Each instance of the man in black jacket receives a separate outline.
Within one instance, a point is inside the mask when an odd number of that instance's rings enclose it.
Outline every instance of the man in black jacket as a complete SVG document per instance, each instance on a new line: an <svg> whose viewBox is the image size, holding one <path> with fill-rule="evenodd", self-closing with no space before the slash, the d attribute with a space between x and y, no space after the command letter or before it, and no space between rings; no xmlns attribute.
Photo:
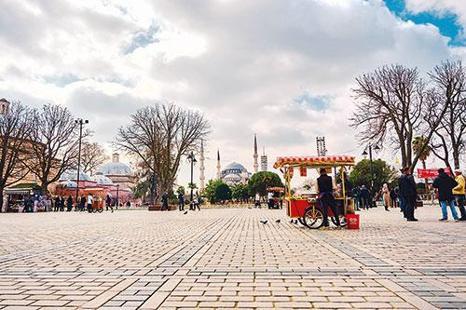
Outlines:
<svg viewBox="0 0 466 310"><path fill-rule="evenodd" d="M454 200L454 196L451 190L457 186L457 182L452 178L445 173L444 169L438 169L438 176L433 183L433 187L437 189L438 193L438 196L442 211L442 217L439 221L444 221L448 220L447 205L449 206L453 217L456 222L458 219L458 215L455 206Z"/></svg>
<svg viewBox="0 0 466 310"><path fill-rule="evenodd" d="M399 179L399 195L403 205L404 205L404 214L408 222L409 221L418 221L414 216L415 205L417 197L417 192L415 183L414 178L411 174L410 168L406 167L402 169L403 174Z"/></svg>
<svg viewBox="0 0 466 310"><path fill-rule="evenodd" d="M319 199L322 210L323 216L323 227L329 227L328 216L328 207L330 207L334 215L335 221L338 227L340 225L339 214L336 205L335 200L333 194L333 186L332 177L328 176L325 168L320 169L320 177L317 178L318 189L319 193Z"/></svg>

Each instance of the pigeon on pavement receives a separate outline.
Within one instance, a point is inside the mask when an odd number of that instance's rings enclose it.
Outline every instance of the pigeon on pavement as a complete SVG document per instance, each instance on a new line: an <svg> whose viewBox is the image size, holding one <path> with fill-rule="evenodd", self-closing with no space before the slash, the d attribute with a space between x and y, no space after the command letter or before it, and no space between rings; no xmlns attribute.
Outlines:
<svg viewBox="0 0 466 310"><path fill-rule="evenodd" d="M186 215L188 212L189 211L184 211L186 212L182 213Z"/></svg>
<svg viewBox="0 0 466 310"><path fill-rule="evenodd" d="M263 224L267 224L268 220L261 220L260 222Z"/></svg>
<svg viewBox="0 0 466 310"><path fill-rule="evenodd" d="M278 219L274 222L279 223L282 221L279 219Z"/></svg>

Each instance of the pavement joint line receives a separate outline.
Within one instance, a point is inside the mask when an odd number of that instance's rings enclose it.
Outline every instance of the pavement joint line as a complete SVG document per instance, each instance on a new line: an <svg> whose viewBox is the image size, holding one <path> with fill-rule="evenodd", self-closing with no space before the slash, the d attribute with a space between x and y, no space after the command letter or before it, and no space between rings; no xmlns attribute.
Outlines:
<svg viewBox="0 0 466 310"><path fill-rule="evenodd" d="M146 299L144 303L136 309L158 309L164 302L170 294L172 292L173 292L182 280L182 278L170 278L165 281L148 299Z"/></svg>
<svg viewBox="0 0 466 310"><path fill-rule="evenodd" d="M105 291L101 294L96 296L95 298L81 306L83 308L91 309L95 309L100 307L117 295L122 291L133 284L138 279L134 278L132 279L124 279L116 285Z"/></svg>

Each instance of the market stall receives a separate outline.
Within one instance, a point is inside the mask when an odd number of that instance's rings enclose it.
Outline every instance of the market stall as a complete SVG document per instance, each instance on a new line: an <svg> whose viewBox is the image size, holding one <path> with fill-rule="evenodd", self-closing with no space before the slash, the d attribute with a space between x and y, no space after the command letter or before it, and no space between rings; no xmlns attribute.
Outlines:
<svg viewBox="0 0 466 310"><path fill-rule="evenodd" d="M352 198L348 197L348 193L345 175L349 169L355 165L355 158L352 156L312 156L310 157L278 157L274 165L274 169L278 169L283 173L285 180L285 195L286 207L288 216L294 219L298 219L302 224L311 228L320 228L323 224L323 215L321 206L317 194L312 195L309 197L301 197L292 195L291 186L291 179L293 178L295 168L299 169L300 176L307 176L307 169L315 169L318 171L322 168L326 168L328 172L334 171L335 175L333 179L335 181L337 174L339 177L339 183L334 185L334 194L340 219L341 225L347 225L347 219L351 219L353 225L353 216L347 216L354 213L354 202ZM335 224L336 222L333 212L329 209L328 215Z"/></svg>

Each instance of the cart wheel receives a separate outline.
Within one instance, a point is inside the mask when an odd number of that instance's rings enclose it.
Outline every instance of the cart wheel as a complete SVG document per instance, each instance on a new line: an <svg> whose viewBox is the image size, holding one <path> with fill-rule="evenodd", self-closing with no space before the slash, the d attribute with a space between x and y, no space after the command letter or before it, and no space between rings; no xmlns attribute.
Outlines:
<svg viewBox="0 0 466 310"><path fill-rule="evenodd" d="M306 209L304 216L304 224L308 227L312 229L316 229L320 228L323 224L323 216L322 212L319 208L313 207Z"/></svg>
<svg viewBox="0 0 466 310"><path fill-rule="evenodd" d="M343 215L339 215L340 225L340 227L345 227L347 226L346 217ZM331 217L331 220L334 225L337 226L337 225L336 221L334 217Z"/></svg>
<svg viewBox="0 0 466 310"><path fill-rule="evenodd" d="M98 211L100 213L102 213L103 212L103 208L99 208Z"/></svg>

